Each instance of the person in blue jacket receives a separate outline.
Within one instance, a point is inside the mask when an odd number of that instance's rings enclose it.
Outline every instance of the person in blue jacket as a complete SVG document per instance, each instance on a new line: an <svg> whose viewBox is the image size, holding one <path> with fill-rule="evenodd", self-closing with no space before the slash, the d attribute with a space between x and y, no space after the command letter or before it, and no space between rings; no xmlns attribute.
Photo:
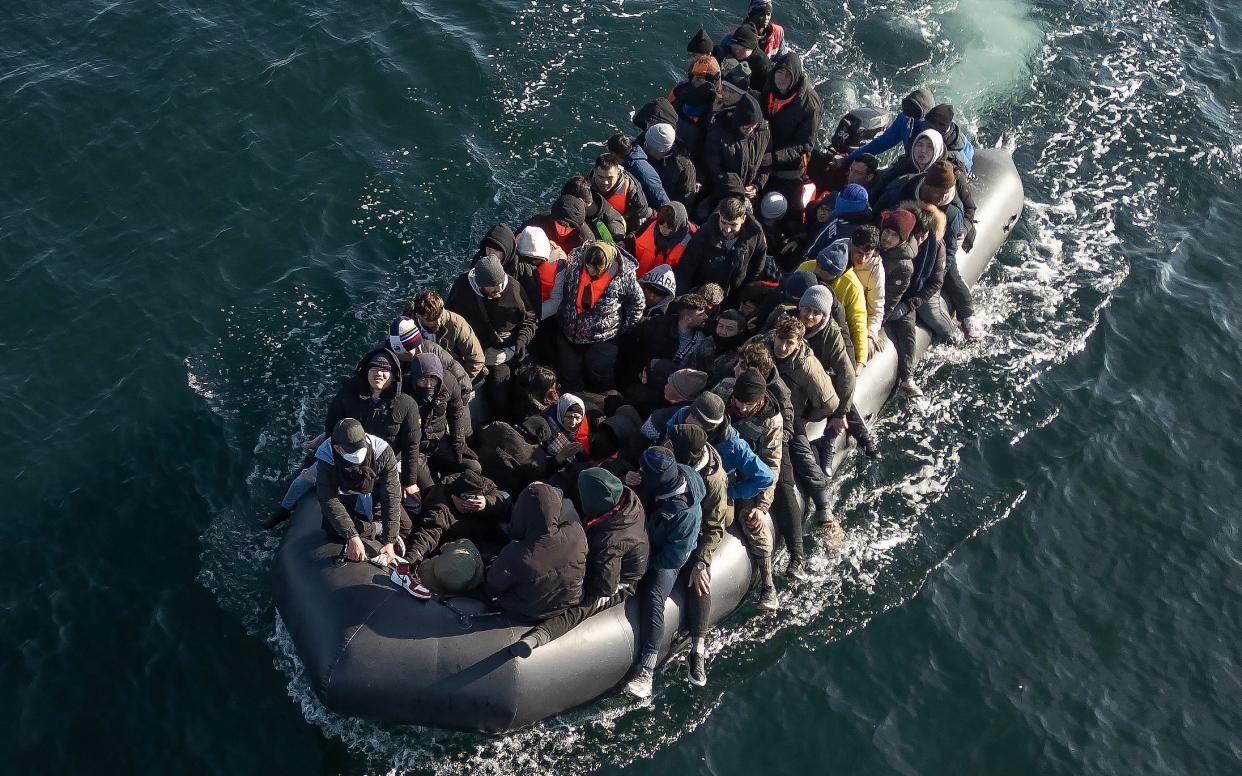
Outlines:
<svg viewBox="0 0 1242 776"><path fill-rule="evenodd" d="M649 548L648 568L640 598L640 637L638 659L624 688L626 692L640 699L650 697L664 629L664 612L667 600L683 567L696 547L702 519L702 502L706 494L706 487L700 475L693 468L676 462L673 451L666 447L654 446L643 453L638 474L638 493L645 509Z"/></svg>
<svg viewBox="0 0 1242 776"><path fill-rule="evenodd" d="M924 86L912 91L902 100L901 109L885 131L875 138L846 156L844 162L849 163L866 152L877 156L901 144L908 151L915 138L924 128L925 116L935 105L932 93Z"/></svg>
<svg viewBox="0 0 1242 776"><path fill-rule="evenodd" d="M709 441L720 455L729 479L727 495L731 502L756 498L776 481L774 473L754 452L730 424L723 399L714 393L706 392L698 397L694 403L675 412L668 420L662 438L667 440L675 426L684 423L690 423L702 427L707 433Z"/></svg>
<svg viewBox="0 0 1242 776"><path fill-rule="evenodd" d="M622 160L623 169L634 177L639 182L650 208L655 211L670 201L659 174L651 164L642 145L634 143L631 138L622 133L617 133L607 140L608 150Z"/></svg>

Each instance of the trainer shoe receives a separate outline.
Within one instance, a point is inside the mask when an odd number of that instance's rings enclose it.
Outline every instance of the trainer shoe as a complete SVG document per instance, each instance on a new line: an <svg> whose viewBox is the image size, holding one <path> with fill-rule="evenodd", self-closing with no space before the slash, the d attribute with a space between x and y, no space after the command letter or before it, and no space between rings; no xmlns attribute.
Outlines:
<svg viewBox="0 0 1242 776"><path fill-rule="evenodd" d="M623 686L623 691L637 699L642 700L650 698L652 694L653 682L653 672L647 669L638 668L635 672L632 678Z"/></svg>
<svg viewBox="0 0 1242 776"><path fill-rule="evenodd" d="M974 315L963 320L961 324L961 328L967 341L977 341L982 339L985 335L984 329Z"/></svg>
<svg viewBox="0 0 1242 776"><path fill-rule="evenodd" d="M420 600L428 600L431 596L431 591L420 583L418 579L413 574L409 564L397 563L390 575L390 581L405 590L412 596Z"/></svg>
<svg viewBox="0 0 1242 776"><path fill-rule="evenodd" d="M913 378L907 377L900 385L900 390L906 395L913 398L923 396L923 392Z"/></svg>
<svg viewBox="0 0 1242 776"><path fill-rule="evenodd" d="M526 658L530 657L535 649L547 643L548 639L548 635L546 631L541 628L536 628L529 633L520 640L511 645L509 649L511 655L522 658Z"/></svg>
<svg viewBox="0 0 1242 776"><path fill-rule="evenodd" d="M761 610L768 612L776 612L779 608L779 602L775 587L770 585L766 585L761 588L758 605Z"/></svg>
<svg viewBox="0 0 1242 776"><path fill-rule="evenodd" d="M880 448L874 436L869 435L862 441L861 448L864 455L871 460L879 460L882 456Z"/></svg>
<svg viewBox="0 0 1242 776"><path fill-rule="evenodd" d="M787 565L784 574L785 578L790 581L796 581L805 579L806 575L803 571L804 561L802 557L798 556L792 556Z"/></svg>
<svg viewBox="0 0 1242 776"><path fill-rule="evenodd" d="M688 678L691 685L698 687L702 687L706 685L707 678L706 665L706 658L705 651L700 651L692 649L687 660L687 664Z"/></svg>

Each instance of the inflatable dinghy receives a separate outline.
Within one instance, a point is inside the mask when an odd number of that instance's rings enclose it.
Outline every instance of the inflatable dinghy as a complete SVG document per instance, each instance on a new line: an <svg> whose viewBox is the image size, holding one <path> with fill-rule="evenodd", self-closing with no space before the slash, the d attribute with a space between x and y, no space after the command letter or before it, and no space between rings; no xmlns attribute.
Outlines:
<svg viewBox="0 0 1242 776"><path fill-rule="evenodd" d="M392 583L387 572L369 563L336 563L342 545L329 541L321 527L320 507L314 497L300 502L277 554L273 570L275 603L317 696L331 711L352 717L470 731L499 732L523 727L596 699L618 686L635 662L638 638L638 600L598 613L560 639L537 649L530 658L512 658L507 648L528 630L472 598L420 601ZM989 149L976 152L973 167L977 236L972 252L958 254L959 267L965 282L973 286L1009 234L1023 208L1023 187L1008 150ZM738 609L751 588L755 570L744 546L735 535L726 535L713 559L710 622L714 625ZM867 419L874 417L894 389L896 371L895 348L877 354L857 384L854 401ZM661 659L667 656L682 625L684 588L680 584L667 604ZM931 336L920 327L915 358L926 352Z"/></svg>

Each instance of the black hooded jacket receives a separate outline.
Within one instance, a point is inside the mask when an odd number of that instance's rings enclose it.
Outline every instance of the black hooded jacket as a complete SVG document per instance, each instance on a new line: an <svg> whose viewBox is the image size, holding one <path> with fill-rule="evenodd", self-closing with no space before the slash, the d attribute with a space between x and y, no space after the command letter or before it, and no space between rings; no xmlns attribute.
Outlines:
<svg viewBox="0 0 1242 776"><path fill-rule="evenodd" d="M762 188L768 179L768 170L763 164L763 157L768 151L770 140L770 131L759 107L752 97L746 96L727 115L713 125L704 144L700 178L720 197L728 188L728 175L737 175L743 186L752 185ZM750 135L744 135L739 128L752 123L758 125Z"/></svg>
<svg viewBox="0 0 1242 776"><path fill-rule="evenodd" d="M588 548L583 601L589 603L599 598L611 596L622 585L635 589L646 572L649 550L649 544L645 524L645 512L637 495L628 487L623 489L621 500L613 510L598 517L585 520L585 530Z"/></svg>
<svg viewBox="0 0 1242 776"><path fill-rule="evenodd" d="M413 398L422 424L422 453L432 455L443 439L454 453L458 464L466 456L469 415L468 408L462 398L461 389L453 375L444 371L442 363L432 354L422 353L415 356L408 366L408 372L403 383L403 390ZM427 396L416 385L416 381L424 377L434 377L439 383Z"/></svg>
<svg viewBox="0 0 1242 776"><path fill-rule="evenodd" d="M587 556L587 540L581 523L571 503L553 486L537 482L526 487L514 505L508 530L512 541L503 549L487 572L485 587L487 593L502 611L513 618L528 621L542 621L581 601Z"/></svg>
<svg viewBox="0 0 1242 776"><path fill-rule="evenodd" d="M450 496L463 473L448 475L423 495L422 510L413 522L413 529L406 541L408 561L415 563L431 554L441 545L457 538L469 538L479 546L481 537L490 538L499 534L499 526L508 520L511 503L506 495L489 479L484 476L482 495L487 505L480 512L460 512Z"/></svg>
<svg viewBox="0 0 1242 776"><path fill-rule="evenodd" d="M480 240L479 247L475 259L480 258L488 247L502 252L501 264L511 274L516 254L516 242L514 233L506 224L500 223L490 228L486 235Z"/></svg>
<svg viewBox="0 0 1242 776"><path fill-rule="evenodd" d="M510 275L497 299L486 299L475 285L472 278L473 270L468 270L455 280L450 290L446 303L447 308L461 315L471 327L483 347L501 350L513 348L515 360L522 357L529 342L534 335L539 318L535 308L530 304L520 284Z"/></svg>
<svg viewBox="0 0 1242 776"><path fill-rule="evenodd" d="M401 367L396 355L386 348L376 348L365 355L358 363L352 376L344 381L328 408L325 419L325 435L330 438L337 423L344 418L354 418L361 423L366 433L379 437L391 446L401 463L402 485L407 486L415 483L415 474L422 436L420 415L413 399L401 392ZM372 400L372 393L367 377L370 361L377 356L388 360L392 373L392 378L377 400Z"/></svg>
<svg viewBox="0 0 1242 776"><path fill-rule="evenodd" d="M791 51L776 69L786 68L792 77L790 91L783 93L777 90L774 81L775 69L769 77L760 102L771 134L772 173L775 177L799 178L814 147L823 111L822 101L805 76L799 55Z"/></svg>

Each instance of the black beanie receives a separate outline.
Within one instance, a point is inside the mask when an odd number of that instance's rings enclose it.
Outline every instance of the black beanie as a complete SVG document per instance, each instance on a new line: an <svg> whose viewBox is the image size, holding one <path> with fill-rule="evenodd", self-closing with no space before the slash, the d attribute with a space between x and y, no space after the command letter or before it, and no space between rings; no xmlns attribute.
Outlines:
<svg viewBox="0 0 1242 776"><path fill-rule="evenodd" d="M738 402L744 404L750 404L758 401L764 397L766 390L766 384L763 378L755 368L748 368L736 379L732 396Z"/></svg>
<svg viewBox="0 0 1242 776"><path fill-rule="evenodd" d="M691 38L687 46L687 53L704 55L711 54L715 45L712 40L705 30L701 27L697 34Z"/></svg>
<svg viewBox="0 0 1242 776"><path fill-rule="evenodd" d="M757 31L755 27L748 22L739 26L734 32L732 36L733 43L748 49L754 50L759 48L759 39Z"/></svg>
<svg viewBox="0 0 1242 776"><path fill-rule="evenodd" d="M733 109L733 122L735 127L740 127L753 124L757 124L762 118L762 111L758 103L751 94L745 94Z"/></svg>
<svg viewBox="0 0 1242 776"><path fill-rule="evenodd" d="M674 426L668 437L676 459L680 463L692 466L703 453L707 443L707 437L704 429L694 424L685 423Z"/></svg>
<svg viewBox="0 0 1242 776"><path fill-rule="evenodd" d="M578 228L585 223L585 203L578 197L571 195L563 195L552 205L550 213L553 218Z"/></svg>
<svg viewBox="0 0 1242 776"><path fill-rule="evenodd" d="M947 127L951 125L954 119L954 110L951 104L940 104L928 111L925 117L926 121L937 125Z"/></svg>

